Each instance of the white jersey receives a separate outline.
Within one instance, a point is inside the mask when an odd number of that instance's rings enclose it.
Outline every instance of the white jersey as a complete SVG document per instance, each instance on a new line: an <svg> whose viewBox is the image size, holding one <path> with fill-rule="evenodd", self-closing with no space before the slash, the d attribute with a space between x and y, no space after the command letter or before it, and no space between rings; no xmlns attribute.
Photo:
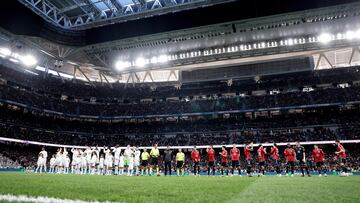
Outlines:
<svg viewBox="0 0 360 203"><path fill-rule="evenodd" d="M92 150L89 148L85 150L86 155L86 159L89 164L91 160L91 158Z"/></svg>
<svg viewBox="0 0 360 203"><path fill-rule="evenodd" d="M105 160L108 159L109 156L111 156L111 152L110 149L104 149L105 159Z"/></svg>
<svg viewBox="0 0 360 203"><path fill-rule="evenodd" d="M38 158L37 164L38 166L42 166L45 165L46 161L45 162L46 159L44 157L40 156Z"/></svg>
<svg viewBox="0 0 360 203"><path fill-rule="evenodd" d="M64 160L64 167L67 168L69 167L70 163L70 158L68 157L67 156Z"/></svg>
<svg viewBox="0 0 360 203"><path fill-rule="evenodd" d="M120 168L124 167L124 156L121 155L119 161L119 167L122 167Z"/></svg>
<svg viewBox="0 0 360 203"><path fill-rule="evenodd" d="M140 157L141 153L140 150L136 149L134 153L134 166L136 167L140 166Z"/></svg>
<svg viewBox="0 0 360 203"><path fill-rule="evenodd" d="M42 155L45 160L47 159L48 155L48 153L44 150L43 150L38 154Z"/></svg>
<svg viewBox="0 0 360 203"><path fill-rule="evenodd" d="M113 157L110 153L107 157L106 159L105 157L105 165L108 167L113 167Z"/></svg>
<svg viewBox="0 0 360 203"><path fill-rule="evenodd" d="M51 167L55 166L56 158L52 157L50 160L50 165Z"/></svg>
<svg viewBox="0 0 360 203"><path fill-rule="evenodd" d="M128 168L129 170L133 170L134 168L134 157L131 156L129 160L129 164Z"/></svg>
<svg viewBox="0 0 360 203"><path fill-rule="evenodd" d="M98 167L100 168L104 168L105 160L102 156L99 161L99 163Z"/></svg>
<svg viewBox="0 0 360 203"><path fill-rule="evenodd" d="M56 154L55 165L60 166L62 166L62 153L61 152L57 152Z"/></svg>
<svg viewBox="0 0 360 203"><path fill-rule="evenodd" d="M121 152L121 148L119 147L114 149L113 148L114 156L115 160L119 160Z"/></svg>
<svg viewBox="0 0 360 203"><path fill-rule="evenodd" d="M73 160L77 158L79 154L79 151L77 149L73 149L71 150L72 154L72 158Z"/></svg>
<svg viewBox="0 0 360 203"><path fill-rule="evenodd" d="M94 154L91 159L90 165L91 164L93 166L97 165L96 164L97 159L97 155L95 154Z"/></svg>
<svg viewBox="0 0 360 203"><path fill-rule="evenodd" d="M125 160L129 160L133 153L133 152L130 148L126 148L128 149L125 149L124 154L124 158Z"/></svg>
<svg viewBox="0 0 360 203"><path fill-rule="evenodd" d="M81 160L80 165L81 167L86 168L87 166L87 161L86 156L81 156Z"/></svg>

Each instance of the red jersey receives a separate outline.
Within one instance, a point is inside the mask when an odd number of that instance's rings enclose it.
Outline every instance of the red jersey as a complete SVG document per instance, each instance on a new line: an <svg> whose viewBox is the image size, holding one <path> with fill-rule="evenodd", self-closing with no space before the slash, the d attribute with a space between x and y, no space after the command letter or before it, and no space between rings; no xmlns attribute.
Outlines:
<svg viewBox="0 0 360 203"><path fill-rule="evenodd" d="M213 149L209 149L207 152L208 161L210 162L214 162L215 160L215 151Z"/></svg>
<svg viewBox="0 0 360 203"><path fill-rule="evenodd" d="M312 152L312 157L315 162L323 162L325 158L325 155L322 149L314 149Z"/></svg>
<svg viewBox="0 0 360 203"><path fill-rule="evenodd" d="M261 161L265 161L265 156L266 152L264 148L260 148L257 150L258 156L258 161L263 162Z"/></svg>
<svg viewBox="0 0 360 203"><path fill-rule="evenodd" d="M193 150L191 153L191 157L192 161L197 162L201 161L200 160L200 154L198 150Z"/></svg>
<svg viewBox="0 0 360 203"><path fill-rule="evenodd" d="M270 153L273 160L278 160L279 158L279 152L278 148L274 146L273 148L272 146Z"/></svg>
<svg viewBox="0 0 360 203"><path fill-rule="evenodd" d="M236 148L232 148L230 151L231 155L231 160L234 161L239 161L240 154L240 150Z"/></svg>
<svg viewBox="0 0 360 203"><path fill-rule="evenodd" d="M250 148L246 147L245 146L244 151L245 159L247 160L251 160L251 152Z"/></svg>
<svg viewBox="0 0 360 203"><path fill-rule="evenodd" d="M286 148L284 152L284 154L286 158L287 161L295 161L295 158L296 154L294 149L292 148Z"/></svg>
<svg viewBox="0 0 360 203"><path fill-rule="evenodd" d="M340 158L346 158L345 148L339 143L337 146L337 152L339 152L341 153L339 153L336 155ZM342 152L339 151L344 151Z"/></svg>
<svg viewBox="0 0 360 203"><path fill-rule="evenodd" d="M228 154L227 150L222 150L221 155L221 162L226 163L228 162Z"/></svg>

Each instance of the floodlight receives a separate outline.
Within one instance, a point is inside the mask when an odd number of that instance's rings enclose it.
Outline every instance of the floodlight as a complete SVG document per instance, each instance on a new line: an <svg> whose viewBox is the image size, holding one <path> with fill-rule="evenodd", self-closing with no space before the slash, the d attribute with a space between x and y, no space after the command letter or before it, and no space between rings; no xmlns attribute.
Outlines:
<svg viewBox="0 0 360 203"><path fill-rule="evenodd" d="M291 46L292 45L294 44L294 40L290 38L290 39L287 40L287 45Z"/></svg>
<svg viewBox="0 0 360 203"><path fill-rule="evenodd" d="M154 57L151 58L150 62L153 63L157 63L158 62L158 58L154 56Z"/></svg>
<svg viewBox="0 0 360 203"><path fill-rule="evenodd" d="M158 62L163 63L168 61L168 57L165 55L160 55L158 58Z"/></svg>
<svg viewBox="0 0 360 203"><path fill-rule="evenodd" d="M318 36L318 41L325 44L331 41L332 40L332 36L330 34L326 33L322 33L322 34Z"/></svg>
<svg viewBox="0 0 360 203"><path fill-rule="evenodd" d="M140 57L138 58L137 58L135 62L136 66L140 67L144 67L147 63L145 59L141 57Z"/></svg>
<svg viewBox="0 0 360 203"><path fill-rule="evenodd" d="M20 59L25 66L32 66L36 65L37 61L34 56L30 55L26 55L21 57L20 58Z"/></svg>
<svg viewBox="0 0 360 203"><path fill-rule="evenodd" d="M6 57L7 56L11 55L11 50L7 48L0 48L0 54Z"/></svg>
<svg viewBox="0 0 360 203"><path fill-rule="evenodd" d="M356 31L356 36L359 40L360 39L360 29Z"/></svg>
<svg viewBox="0 0 360 203"><path fill-rule="evenodd" d="M116 70L121 71L131 66L130 62L124 61L120 61L116 62L115 66Z"/></svg>
<svg viewBox="0 0 360 203"><path fill-rule="evenodd" d="M352 31L347 31L346 34L346 38L348 39L352 39L356 37L356 33Z"/></svg>

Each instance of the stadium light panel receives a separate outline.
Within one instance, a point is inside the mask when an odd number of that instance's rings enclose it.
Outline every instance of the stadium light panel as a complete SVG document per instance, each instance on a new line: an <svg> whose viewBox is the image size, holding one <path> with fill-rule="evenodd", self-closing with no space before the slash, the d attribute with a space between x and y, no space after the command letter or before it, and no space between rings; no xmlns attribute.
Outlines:
<svg viewBox="0 0 360 203"><path fill-rule="evenodd" d="M37 61L35 57L31 55L26 55L21 57L20 58L20 59L24 65L30 67L28 66L33 66L37 64Z"/></svg>
<svg viewBox="0 0 360 203"><path fill-rule="evenodd" d="M354 39L356 37L356 33L352 31L347 31L346 34L346 38L349 39Z"/></svg>
<svg viewBox="0 0 360 203"><path fill-rule="evenodd" d="M115 65L116 70L121 71L131 66L130 62L124 61L118 61Z"/></svg>
<svg viewBox="0 0 360 203"><path fill-rule="evenodd" d="M322 34L318 36L318 41L325 44L331 41L332 40L332 36L330 34L326 33L322 33Z"/></svg>
<svg viewBox="0 0 360 203"><path fill-rule="evenodd" d="M288 39L287 41L287 45L292 46L294 44L294 40L292 39Z"/></svg>
<svg viewBox="0 0 360 203"><path fill-rule="evenodd" d="M144 58L140 57L138 58L137 58L135 62L136 66L140 67L144 67L147 63L147 62Z"/></svg>
<svg viewBox="0 0 360 203"><path fill-rule="evenodd" d="M153 56L150 60L151 63L157 63L158 62L158 58L154 56L154 58Z"/></svg>
<svg viewBox="0 0 360 203"><path fill-rule="evenodd" d="M10 55L11 55L11 50L7 48L0 48L0 54L6 57Z"/></svg>
<svg viewBox="0 0 360 203"><path fill-rule="evenodd" d="M360 29L356 31L356 36L359 40L360 39Z"/></svg>
<svg viewBox="0 0 360 203"><path fill-rule="evenodd" d="M159 63L163 63L168 61L168 57L165 55L160 55L157 60L158 60Z"/></svg>

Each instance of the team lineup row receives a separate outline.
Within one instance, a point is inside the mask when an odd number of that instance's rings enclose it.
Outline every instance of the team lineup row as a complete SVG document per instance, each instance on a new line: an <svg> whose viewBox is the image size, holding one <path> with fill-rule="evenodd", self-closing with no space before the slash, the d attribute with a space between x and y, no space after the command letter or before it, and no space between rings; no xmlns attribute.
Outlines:
<svg viewBox="0 0 360 203"><path fill-rule="evenodd" d="M101 149L97 147L88 147L84 150L71 148L72 160L66 148L59 148L56 153L50 158L50 173L98 174L99 175L124 175L126 171L128 176L137 175L154 175L153 169L156 169L156 175L159 175L160 152L156 143L149 153L145 147L142 151L137 147L132 147L129 145L122 152L122 148L118 146L112 147L105 147ZM293 177L296 162L301 170L302 176L304 176L306 172L309 177L310 175L306 160L305 148L298 141L294 146L288 144L283 153L286 160L286 173L290 173ZM221 166L220 170L222 175L229 175L229 169L231 169L231 175L233 175L236 168L241 176L240 161L240 152L235 143L229 152L224 145L219 153L221 160ZM275 142L269 151L261 143L257 150L257 160L259 168L258 171L260 175L265 175L266 155L270 156L274 164L277 175L281 177L280 162L280 152ZM324 167L325 153L315 144L311 154L312 159L315 163L320 176L322 172L326 175L326 167ZM206 150L207 170L207 175L215 175L216 157L216 153L211 144ZM337 148L335 153L340 166L342 175L347 175L347 169L345 165L346 153L344 148L340 141L336 140L335 144ZM253 143L249 143L244 148L244 154L246 169L246 175L252 176L252 164L253 162L252 153L254 149ZM171 171L174 151L167 147L163 153L162 162L165 175L171 175ZM201 156L199 151L195 145L191 152L191 158L194 176L200 174L200 166ZM184 175L185 155L181 149L179 149L175 156L177 175ZM37 167L34 172L47 171L47 160L48 154L44 147L38 157Z"/></svg>

